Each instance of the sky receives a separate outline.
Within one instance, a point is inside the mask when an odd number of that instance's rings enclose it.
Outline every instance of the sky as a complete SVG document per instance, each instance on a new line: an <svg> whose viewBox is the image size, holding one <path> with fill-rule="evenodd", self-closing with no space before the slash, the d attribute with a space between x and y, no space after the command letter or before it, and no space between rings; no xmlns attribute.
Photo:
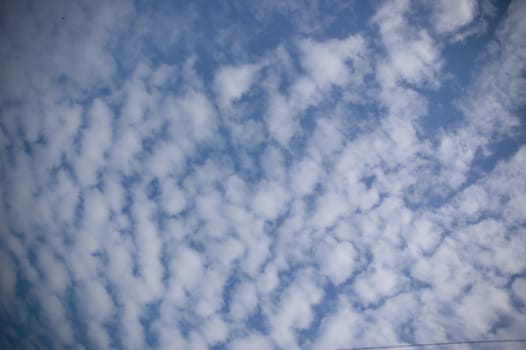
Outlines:
<svg viewBox="0 0 526 350"><path fill-rule="evenodd" d="M246 1L10 0L0 4L0 349L327 349L467 340L525 338L526 318L526 1L458 0L339 1L335 0ZM486 345L464 345L454 349L497 349Z"/></svg>

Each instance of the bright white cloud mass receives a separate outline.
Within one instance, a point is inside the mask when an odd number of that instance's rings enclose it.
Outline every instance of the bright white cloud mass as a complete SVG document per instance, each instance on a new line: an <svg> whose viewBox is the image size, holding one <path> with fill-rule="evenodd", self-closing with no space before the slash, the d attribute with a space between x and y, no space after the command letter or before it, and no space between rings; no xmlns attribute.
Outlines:
<svg viewBox="0 0 526 350"><path fill-rule="evenodd" d="M0 4L0 348L13 349L320 349L481 339L524 338L526 323L526 1L519 1L277 1L12 1Z"/></svg>

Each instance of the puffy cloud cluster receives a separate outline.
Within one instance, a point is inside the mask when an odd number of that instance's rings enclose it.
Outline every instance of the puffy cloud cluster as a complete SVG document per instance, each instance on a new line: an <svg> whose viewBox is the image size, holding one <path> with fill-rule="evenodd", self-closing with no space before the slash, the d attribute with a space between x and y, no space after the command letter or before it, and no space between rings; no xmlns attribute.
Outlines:
<svg viewBox="0 0 526 350"><path fill-rule="evenodd" d="M187 349L320 349L482 338L515 338L526 328L524 289L526 285L526 206L526 135L520 113L524 106L526 9L523 2L512 2L496 25L494 37L488 37L469 78L451 76L447 48L484 31L472 23L491 20L488 2L440 1L432 6L409 0L395 0L359 10L368 19L360 30L348 29L338 18L359 11L342 5L330 10L311 2L309 15L294 5L279 5L268 2L246 8L235 2L209 11L197 5L166 5L145 9L143 4L123 1L100 4L51 2L50 6L6 3L1 32L0 133L0 348ZM452 83L465 84L455 101L446 101L442 94ZM265 25L262 30L244 22L240 12ZM442 117L430 112L438 104L447 106ZM286 15L300 13L299 19L284 23ZM166 24L173 14L176 20L169 34ZM312 29L308 22L328 14ZM195 14L210 14L210 24ZM240 38L236 44L228 43L228 38Z"/></svg>

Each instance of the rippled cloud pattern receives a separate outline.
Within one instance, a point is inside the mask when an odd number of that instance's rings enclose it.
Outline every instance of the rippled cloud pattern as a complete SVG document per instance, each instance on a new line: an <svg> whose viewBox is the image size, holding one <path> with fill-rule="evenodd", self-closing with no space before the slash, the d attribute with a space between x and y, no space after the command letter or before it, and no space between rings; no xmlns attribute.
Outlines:
<svg viewBox="0 0 526 350"><path fill-rule="evenodd" d="M15 349L318 349L479 339L524 338L526 319L526 2L481 0L301 1L38 1L2 1L0 12L0 348Z"/></svg>

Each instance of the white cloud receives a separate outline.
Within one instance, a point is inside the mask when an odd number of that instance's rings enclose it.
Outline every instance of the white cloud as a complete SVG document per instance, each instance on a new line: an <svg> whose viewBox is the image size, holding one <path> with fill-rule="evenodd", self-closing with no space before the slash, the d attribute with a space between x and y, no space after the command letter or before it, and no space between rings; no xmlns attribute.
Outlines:
<svg viewBox="0 0 526 350"><path fill-rule="evenodd" d="M250 349L259 350L270 350L274 348L268 339L262 335L258 334L249 334L249 335L237 339L232 342L229 347L234 350Z"/></svg>
<svg viewBox="0 0 526 350"><path fill-rule="evenodd" d="M81 183L87 186L95 184L96 180L97 172L102 170L104 164L104 160L112 142L112 128L111 124L112 114L107 105L102 100L95 100L91 105L89 113L88 126L82 133L80 156L78 159L77 171L76 175L79 179Z"/></svg>
<svg viewBox="0 0 526 350"><path fill-rule="evenodd" d="M148 170L152 175L162 179L168 176L178 175L184 170L186 163L186 158L183 150L177 145L164 142L157 146L152 156L148 161Z"/></svg>
<svg viewBox="0 0 526 350"><path fill-rule="evenodd" d="M321 175L321 170L318 164L310 159L304 159L295 165L294 169L291 170L291 177L290 179L291 185L297 195L306 195L310 193L314 190L316 185L319 183Z"/></svg>
<svg viewBox="0 0 526 350"><path fill-rule="evenodd" d="M315 41L308 39L300 40L297 44L300 51L300 61L304 72L296 73L288 61L288 57L283 55L281 50L276 50L275 57L282 64L281 60L285 60L285 73L278 70L277 74L292 75L292 81L286 94L283 94L277 86L279 82L273 80L268 84L269 101L266 120L269 134L277 140L280 145L286 147L292 138L299 131L299 120L306 109L320 103L333 87L358 89L363 83L364 77L370 70L369 63L364 58L367 51L365 40L359 35L350 36L344 39L331 39L324 41ZM277 81L280 77L274 77Z"/></svg>
<svg viewBox="0 0 526 350"><path fill-rule="evenodd" d="M300 47L302 51L302 64L309 75L320 89L324 89L328 87L332 84L337 85L343 85L350 82L352 75L352 67L351 63L355 60L361 60L361 56L365 50L365 42L361 36L349 36L348 38L341 40L334 39L323 42L314 42L308 39L301 42Z"/></svg>
<svg viewBox="0 0 526 350"><path fill-rule="evenodd" d="M335 309L335 312L330 316L323 320L321 336L317 338L315 348L318 349L340 348L352 346L358 343L357 335L360 331L359 323L360 323L361 316L352 310L347 303L340 301Z"/></svg>
<svg viewBox="0 0 526 350"><path fill-rule="evenodd" d="M496 323L502 316L509 313L511 307L508 294L501 289L494 288L485 286L481 288L477 285L475 285L469 295L464 298L459 306L458 313L461 318L466 321L470 321L470 327L466 330L466 334L472 334L473 336L491 331L492 325ZM480 305L484 305L483 309Z"/></svg>
<svg viewBox="0 0 526 350"><path fill-rule="evenodd" d="M455 0L442 0L434 2L435 11L433 15L433 24L435 29L440 33L450 33L455 31L462 27L467 25L472 22L477 13L477 2L474 0L463 0L459 1Z"/></svg>
<svg viewBox="0 0 526 350"><path fill-rule="evenodd" d="M204 331L204 335L209 345L215 344L219 342L222 342L226 340L229 333L229 328L226 322L217 317L213 317L209 319L203 327Z"/></svg>
<svg viewBox="0 0 526 350"><path fill-rule="evenodd" d="M367 305L377 303L383 298L394 295L400 289L403 279L396 272L389 269L379 268L360 276L356 281L354 289L361 301Z"/></svg>
<svg viewBox="0 0 526 350"><path fill-rule="evenodd" d="M58 295L64 295L66 288L71 286L70 278L66 269L63 263L59 260L57 260L53 253L47 247L43 247L38 250L37 257L38 263L42 266L46 266L46 268L42 275L45 282L44 282L51 292L55 293Z"/></svg>
<svg viewBox="0 0 526 350"><path fill-rule="evenodd" d="M297 342L297 338L294 331L308 328L314 317L312 310L313 306L319 302L323 296L323 292L311 279L308 272L305 272L287 288L282 295L280 302L276 310L270 310L271 314L269 317L272 330L270 334L279 347L294 349L298 348Z"/></svg>
<svg viewBox="0 0 526 350"><path fill-rule="evenodd" d="M413 28L406 17L410 5L409 1L392 1L384 4L378 11L374 18L375 22L379 27L383 43L387 52L386 59L381 60L377 68L377 80L384 86L391 87L402 81L414 84L418 84L426 82L437 85L436 75L441 65L439 51L436 44L424 28Z"/></svg>
<svg viewBox="0 0 526 350"><path fill-rule="evenodd" d="M66 310L63 302L64 298L52 293L43 292L38 295L38 301L43 309L41 314L42 322L50 323L56 326L55 330L56 341L63 346L72 346L74 343L74 334L73 329L68 321ZM104 343L105 333L100 337L96 337L93 333L89 335L93 335L96 340L94 341L102 340ZM91 322L91 324L95 324L95 322Z"/></svg>
<svg viewBox="0 0 526 350"><path fill-rule="evenodd" d="M326 163L328 159L332 159L332 157L344 147L345 137L342 131L343 127L336 121L324 118L316 120L316 127L308 148L308 153L314 160L320 164Z"/></svg>
<svg viewBox="0 0 526 350"><path fill-rule="evenodd" d="M284 209L287 198L287 192L279 183L273 182L263 182L258 188L253 198L253 207L255 212L264 219L271 220L276 219Z"/></svg>
<svg viewBox="0 0 526 350"><path fill-rule="evenodd" d="M344 214L349 214L346 200L342 194L334 191L328 191L322 196L318 198L316 210L312 218L312 224L317 228L323 229L331 226L335 224L337 219L341 218Z"/></svg>
<svg viewBox="0 0 526 350"><path fill-rule="evenodd" d="M234 204L244 206L247 198L248 197L247 192L247 186L245 182L238 176L234 174L228 178L225 184L225 198Z"/></svg>
<svg viewBox="0 0 526 350"><path fill-rule="evenodd" d="M257 291L253 283L243 283L237 286L233 296L232 301L230 305L230 314L234 320L245 321L248 316L254 311L258 303L258 298Z"/></svg>
<svg viewBox="0 0 526 350"><path fill-rule="evenodd" d="M200 141L213 136L216 129L215 112L209 100L204 94L197 92L191 92L178 102L177 103L177 109L171 117L175 119L176 124L175 128L185 128L189 126L190 135L198 141ZM180 120L183 123L179 123Z"/></svg>
<svg viewBox="0 0 526 350"><path fill-rule="evenodd" d="M250 88L257 76L258 71L261 69L261 65L257 64L246 64L248 65L230 66L225 66L219 70L215 77L215 92L218 97L220 106L225 109L230 108L231 104L239 100Z"/></svg>
<svg viewBox="0 0 526 350"><path fill-rule="evenodd" d="M271 95L270 98L267 114L268 114L267 125L268 131L282 146L286 146L296 131L298 121L293 116L293 112L282 95L277 92Z"/></svg>
<svg viewBox="0 0 526 350"><path fill-rule="evenodd" d="M286 172L285 159L283 152L279 148L275 146L267 146L261 158L261 166L265 176L267 179L275 181L278 183L283 183L286 176Z"/></svg>
<svg viewBox="0 0 526 350"><path fill-rule="evenodd" d="M199 253L190 248L184 247L180 247L175 259L171 262L171 269L173 272L175 280L177 285L185 289L189 292L196 287L203 274L203 262Z"/></svg>
<svg viewBox="0 0 526 350"><path fill-rule="evenodd" d="M330 241L326 245L322 246L320 259L322 263L321 267L321 271L330 278L330 279L336 286L342 283L350 277L355 268L354 263L356 253L352 244L348 242L339 242Z"/></svg>

